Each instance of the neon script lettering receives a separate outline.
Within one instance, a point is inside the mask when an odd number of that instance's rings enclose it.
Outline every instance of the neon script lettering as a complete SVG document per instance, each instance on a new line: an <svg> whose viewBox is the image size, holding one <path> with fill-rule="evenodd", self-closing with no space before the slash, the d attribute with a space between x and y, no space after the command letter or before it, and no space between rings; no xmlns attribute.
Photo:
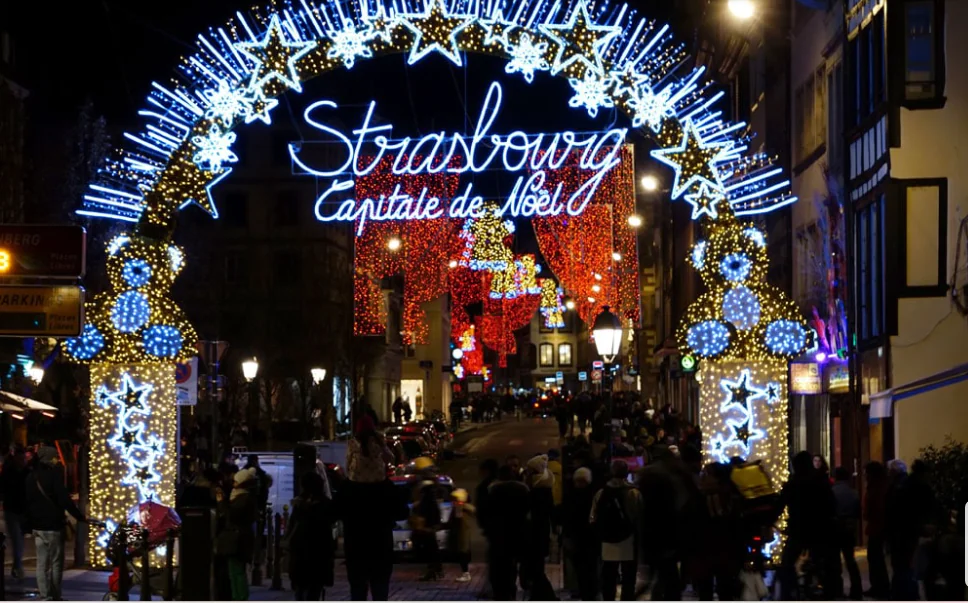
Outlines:
<svg viewBox="0 0 968 603"><path fill-rule="evenodd" d="M401 191L402 184L395 185L393 190L374 199L339 199L354 187L356 178L371 174L387 157L394 176L441 173L461 174L481 172L501 167L508 172L528 172L517 177L508 197L498 211L500 215L511 217L554 216L566 212L570 215L580 215L592 200L606 173L620 162L620 152L627 134L627 128L614 128L602 133L577 133L570 131L529 135L519 130L506 134L492 133L491 128L500 113L504 93L499 83L493 81L484 100L473 134L437 132L418 138L391 139L393 125L374 125L375 102L370 103L360 126L352 131L351 136L319 120L326 109L337 109L339 105L329 100L317 101L305 109L304 118L309 125L331 137L340 148L339 159L328 166L313 166L301 157L302 145L289 144L289 152L294 163L303 173L330 180L318 198L314 210L319 221L357 221L360 235L367 221L435 219L444 216L455 218L481 217L484 206L484 198L474 193L473 183L467 183L458 195L448 200L430 195L425 187L417 196ZM590 174L573 193L563 199L562 183L549 188L547 171L561 168L569 156L579 152L578 168Z"/></svg>

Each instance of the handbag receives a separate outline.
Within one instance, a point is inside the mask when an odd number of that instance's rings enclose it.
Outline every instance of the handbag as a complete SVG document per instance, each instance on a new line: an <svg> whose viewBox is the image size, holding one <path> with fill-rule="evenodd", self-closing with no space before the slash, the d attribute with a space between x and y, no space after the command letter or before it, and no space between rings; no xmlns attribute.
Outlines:
<svg viewBox="0 0 968 603"><path fill-rule="evenodd" d="M70 541L75 538L77 530L77 520L66 510L64 511L65 519L65 526L64 531L66 540ZM55 506L55 509L58 505L48 496L38 478L37 483L37 487L42 496Z"/></svg>

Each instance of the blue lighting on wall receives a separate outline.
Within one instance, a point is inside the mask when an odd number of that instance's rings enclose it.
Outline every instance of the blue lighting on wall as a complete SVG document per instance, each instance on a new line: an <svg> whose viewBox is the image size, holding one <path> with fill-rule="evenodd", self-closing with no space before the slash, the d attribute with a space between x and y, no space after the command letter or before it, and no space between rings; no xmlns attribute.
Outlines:
<svg viewBox="0 0 968 603"><path fill-rule="evenodd" d="M767 326L765 334L765 342L768 348L775 353L789 355L793 355L799 353L806 345L807 334L803 327L799 322L784 319L774 321Z"/></svg>
<svg viewBox="0 0 968 603"><path fill-rule="evenodd" d="M152 271L150 266L145 260L138 258L127 261L124 265L122 271L122 276L124 280L129 286L137 288L144 286L150 282Z"/></svg>
<svg viewBox="0 0 968 603"><path fill-rule="evenodd" d="M716 320L708 320L691 326L687 332L686 340L691 349L701 356L706 357L713 357L724 351L729 344L730 331L726 325Z"/></svg>
<svg viewBox="0 0 968 603"><path fill-rule="evenodd" d="M104 348L105 340L103 336L100 332L93 324L88 323L83 326L80 336L75 338L69 338L64 341L64 345L69 354L78 359L83 360L88 360L92 358Z"/></svg>
<svg viewBox="0 0 968 603"><path fill-rule="evenodd" d="M739 330L746 330L752 328L759 322L761 313L761 306L757 296L748 288L744 286L738 286L728 290L723 299L723 316Z"/></svg>
<svg viewBox="0 0 968 603"><path fill-rule="evenodd" d="M175 327L167 325L153 325L145 330L143 338L145 348L148 354L158 357L167 358L171 358L177 356L182 349L183 339L181 332Z"/></svg>
<svg viewBox="0 0 968 603"><path fill-rule="evenodd" d="M128 291L119 295L111 312L111 320L116 329L124 333L130 333L136 331L148 322L150 315L150 307L146 296L138 291Z"/></svg>
<svg viewBox="0 0 968 603"><path fill-rule="evenodd" d="M726 255L720 264L720 271L726 279L732 282L742 282L748 277L752 268L752 261L745 253L737 252Z"/></svg>

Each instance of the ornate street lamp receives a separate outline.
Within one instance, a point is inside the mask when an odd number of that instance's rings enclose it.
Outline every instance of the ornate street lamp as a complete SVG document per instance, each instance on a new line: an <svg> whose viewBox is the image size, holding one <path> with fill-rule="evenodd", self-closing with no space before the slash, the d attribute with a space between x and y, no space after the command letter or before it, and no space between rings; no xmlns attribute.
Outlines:
<svg viewBox="0 0 968 603"><path fill-rule="evenodd" d="M592 329L597 350L604 362L604 373L602 377L602 385L606 403L608 424L608 457L611 458L613 442L611 419L613 414L612 385L612 364L619 353L622 339L622 327L621 320L611 312L609 306L605 305L595 319Z"/></svg>

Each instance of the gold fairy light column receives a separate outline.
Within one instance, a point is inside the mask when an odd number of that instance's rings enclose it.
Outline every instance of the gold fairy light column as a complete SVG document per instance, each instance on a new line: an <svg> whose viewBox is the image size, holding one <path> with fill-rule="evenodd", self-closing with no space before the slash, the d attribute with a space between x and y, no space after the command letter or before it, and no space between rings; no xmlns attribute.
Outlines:
<svg viewBox="0 0 968 603"><path fill-rule="evenodd" d="M182 250L165 242L124 234L108 244L108 268L111 290L98 296L87 308L87 322L79 338L65 340L64 350L73 360L90 364L92 400L90 414L90 497L89 516L106 522L106 528L92 528L89 541L89 553L92 564L97 567L107 567L106 548L111 534L140 503L151 501L174 508L177 470L177 437L175 363L187 359L194 347L196 335L183 313L167 296L173 281L183 264Z"/></svg>

